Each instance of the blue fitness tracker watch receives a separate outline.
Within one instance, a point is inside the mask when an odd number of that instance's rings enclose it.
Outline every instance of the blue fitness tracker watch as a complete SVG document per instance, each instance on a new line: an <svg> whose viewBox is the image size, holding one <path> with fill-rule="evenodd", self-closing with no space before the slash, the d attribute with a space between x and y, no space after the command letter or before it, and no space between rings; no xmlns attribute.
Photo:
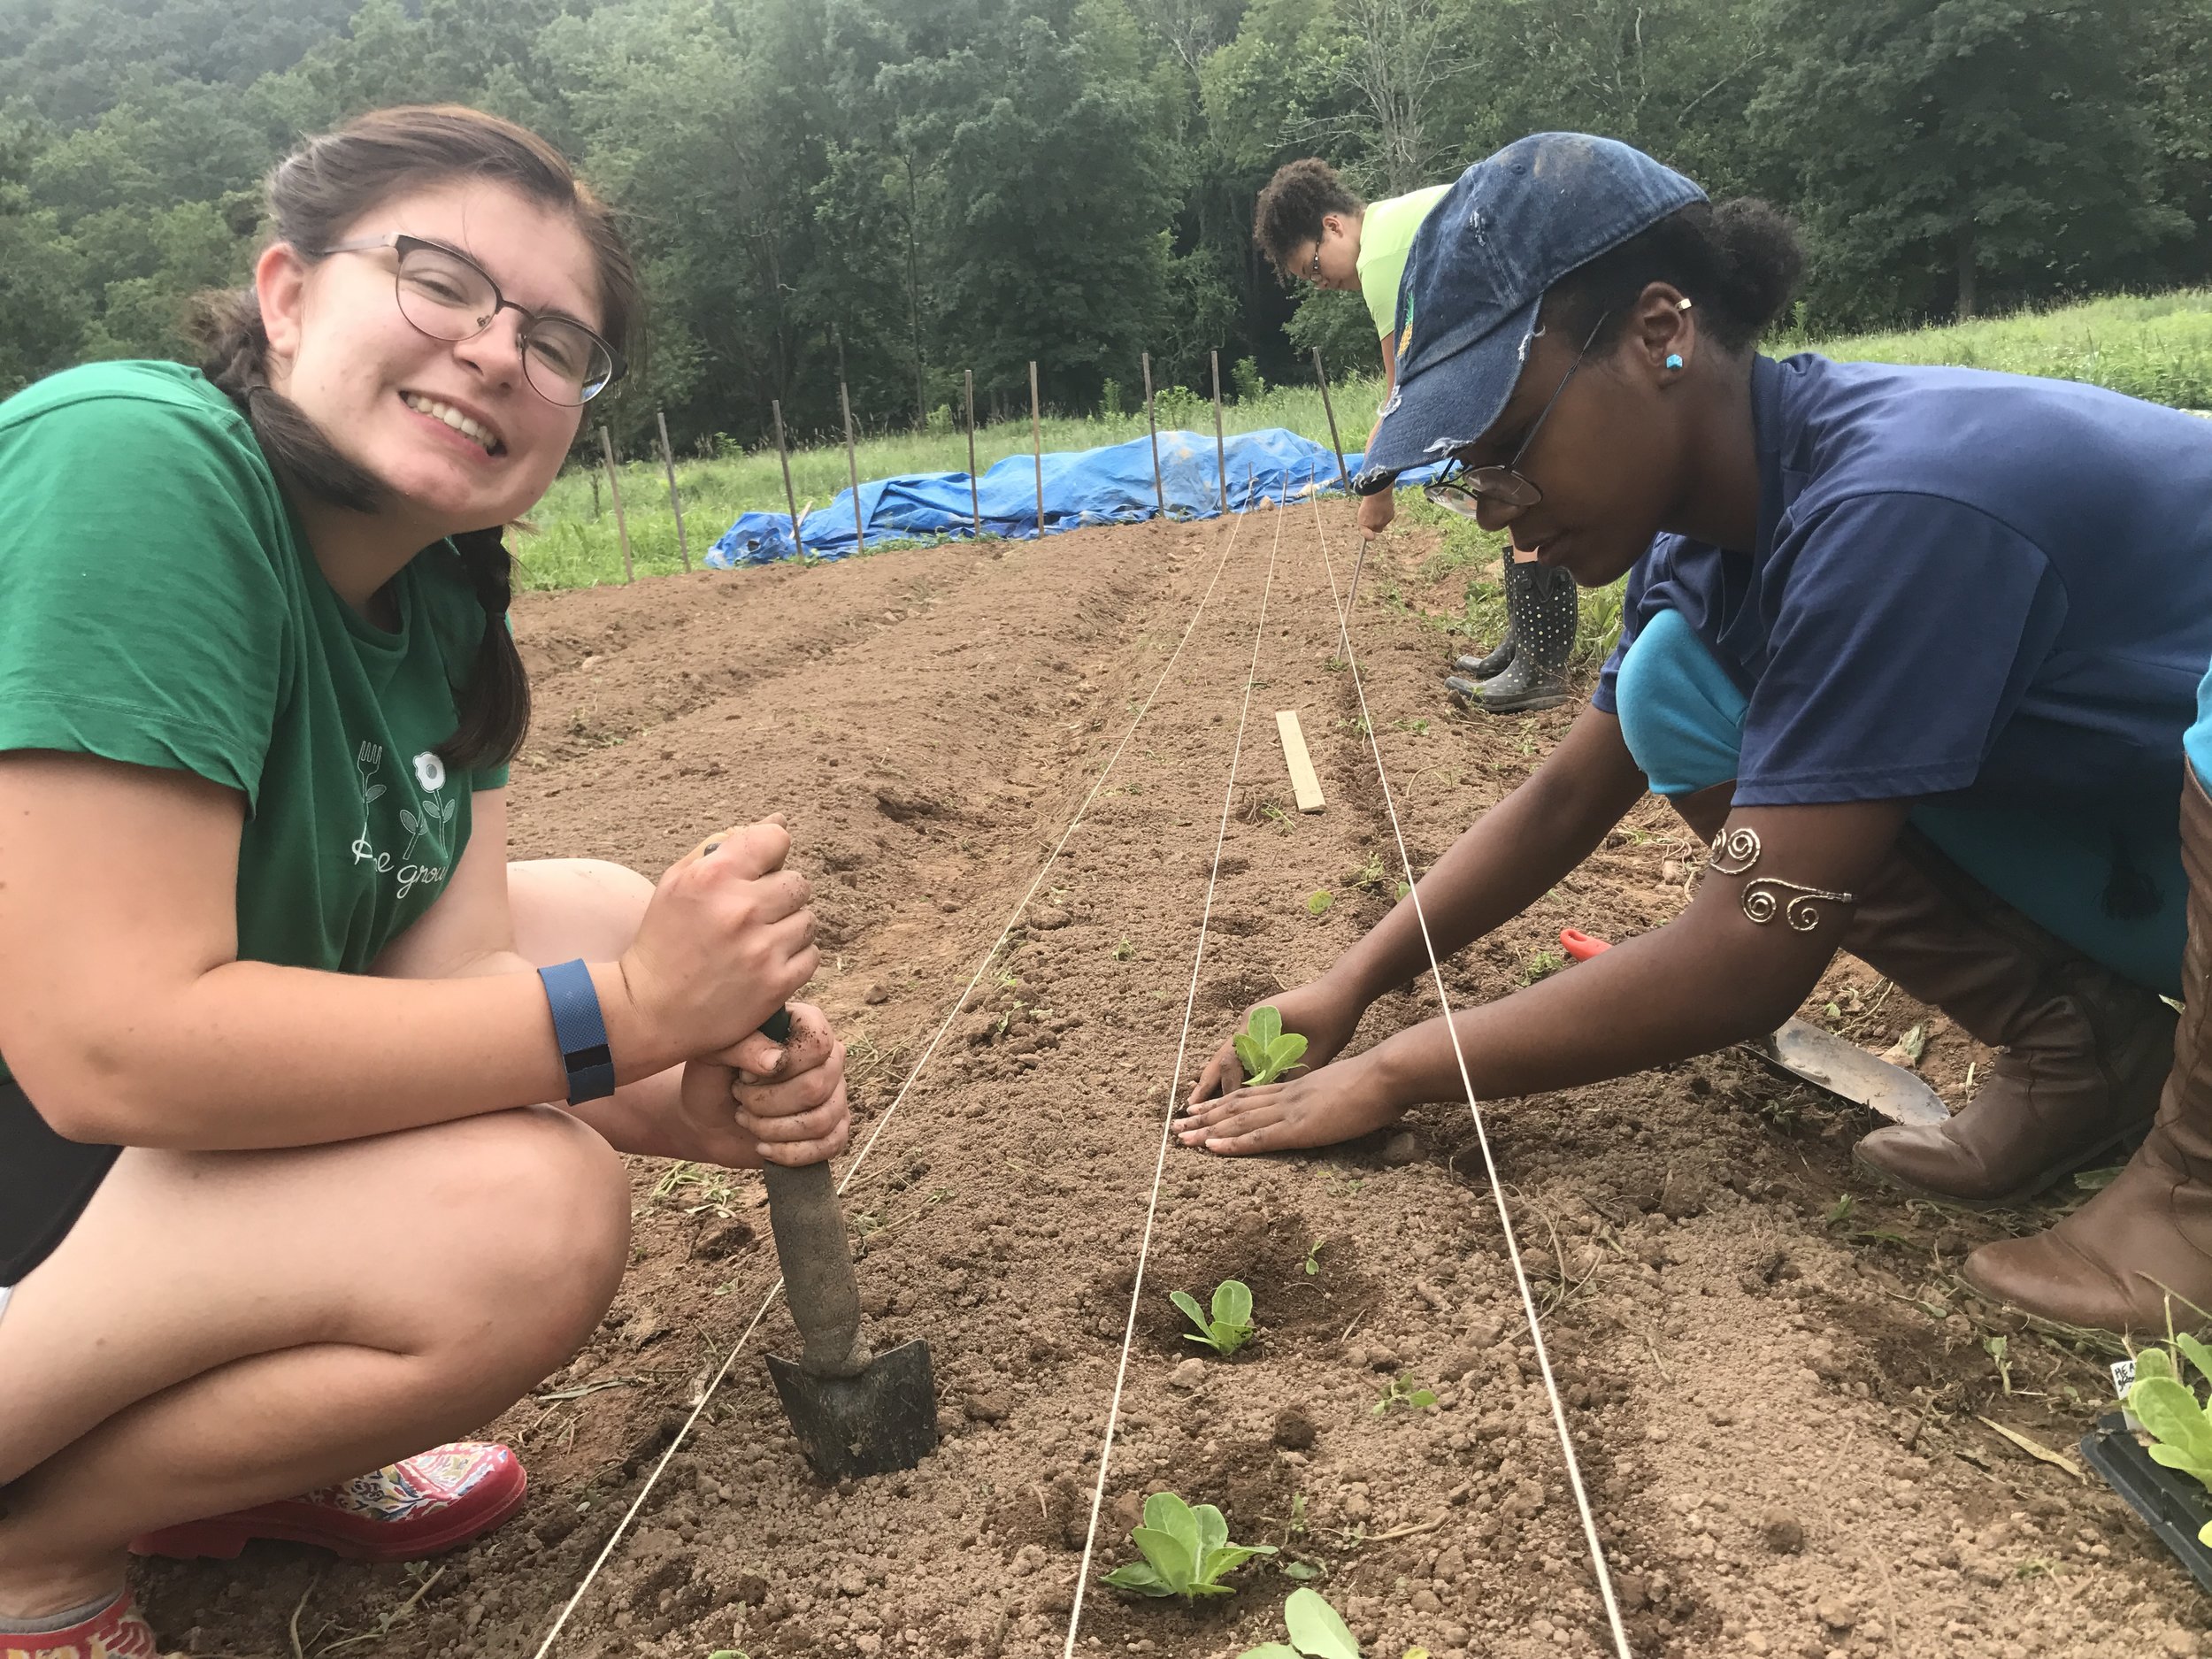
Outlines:
<svg viewBox="0 0 2212 1659"><path fill-rule="evenodd" d="M569 1083L567 1099L572 1105L613 1094L617 1083L602 1010L587 964L579 959L540 969Z"/></svg>

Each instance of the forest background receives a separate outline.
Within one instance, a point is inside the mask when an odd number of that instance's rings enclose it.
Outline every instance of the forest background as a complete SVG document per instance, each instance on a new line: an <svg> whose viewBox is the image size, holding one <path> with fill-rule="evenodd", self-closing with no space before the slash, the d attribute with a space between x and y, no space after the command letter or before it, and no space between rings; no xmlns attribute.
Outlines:
<svg viewBox="0 0 2212 1659"><path fill-rule="evenodd" d="M945 425L972 368L980 416L1026 409L1028 360L1040 363L1047 405L1070 414L1131 407L1146 350L1162 383L1202 387L1213 349L1236 391L1309 378L1312 346L1344 373L1374 371L1374 336L1356 296L1286 290L1249 244L1253 198L1280 161L1318 152L1371 198L1438 181L1526 131L1588 129L1637 143L1723 195L1762 194L1798 217L1813 257L1795 330L1817 334L1939 321L2098 292L2147 291L2212 279L2212 0L0 0L0 395L88 357L187 355L179 319L191 292L241 280L262 233L259 180L296 139L382 104L457 99L525 121L564 147L625 213L649 274L649 345L639 371L603 413L637 448L664 410L679 450L758 442L780 398L797 436L835 429L840 368L872 428Z"/></svg>

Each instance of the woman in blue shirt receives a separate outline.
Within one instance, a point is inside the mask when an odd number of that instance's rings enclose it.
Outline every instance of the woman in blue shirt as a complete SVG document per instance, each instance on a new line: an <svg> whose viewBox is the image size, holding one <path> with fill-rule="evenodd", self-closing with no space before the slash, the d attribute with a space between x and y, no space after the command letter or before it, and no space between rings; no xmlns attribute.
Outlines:
<svg viewBox="0 0 2212 1659"><path fill-rule="evenodd" d="M1855 1149L1863 1171L1905 1189L1973 1205L2017 1202L2159 1120L2125 1177L2045 1237L1985 1247L1967 1263L1969 1282L2032 1313L2085 1326L2163 1329L2164 1290L2212 1307L2212 1085L2195 1078L2203 947L2192 949L2178 1063L2163 995L2184 992L2185 839L2202 905L2212 899L2212 810L2182 754L2212 643L2212 431L2190 417L2082 385L1962 371L1760 357L1755 342L1786 303L1800 261L1788 226L1759 203L1710 204L1693 183L1624 145L1577 134L1537 134L1471 168L1425 223L1405 275L1412 329L1363 487L1448 456L1463 468L1438 495L1591 587L1629 575L1621 646L1571 734L1528 781L1460 838L1420 884L1436 948L1455 950L1518 912L1587 856L1647 787L1667 796L1714 849L1699 895L1681 918L1579 970L1454 1018L1476 1091L1494 1099L1596 1080L1766 1033L1794 1011L1839 948L1850 950L2001 1053L1983 1089L1947 1125L1878 1129ZM1432 1020L1335 1064L1369 1001L1426 966L1418 923L1406 903L1315 981L1277 1000L1286 1026L1307 1033L1317 1069L1289 1083L1246 1091L1225 1047L1200 1078L1184 1139L1227 1154L1343 1140L1462 1087L1451 1034Z"/></svg>

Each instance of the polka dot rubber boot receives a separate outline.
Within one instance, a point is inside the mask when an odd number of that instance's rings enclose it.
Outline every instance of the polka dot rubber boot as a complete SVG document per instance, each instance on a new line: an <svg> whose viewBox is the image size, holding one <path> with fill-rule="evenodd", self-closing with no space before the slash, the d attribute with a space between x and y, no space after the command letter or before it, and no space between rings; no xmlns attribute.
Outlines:
<svg viewBox="0 0 2212 1659"><path fill-rule="evenodd" d="M1482 683L1476 695L1456 699L1465 707L1497 715L1532 711L1557 706L1569 699L1564 670L1574 649L1578 618L1578 601L1574 580L1568 572L1529 563L1509 565L1504 576L1508 611L1517 648L1511 661L1500 674Z"/></svg>

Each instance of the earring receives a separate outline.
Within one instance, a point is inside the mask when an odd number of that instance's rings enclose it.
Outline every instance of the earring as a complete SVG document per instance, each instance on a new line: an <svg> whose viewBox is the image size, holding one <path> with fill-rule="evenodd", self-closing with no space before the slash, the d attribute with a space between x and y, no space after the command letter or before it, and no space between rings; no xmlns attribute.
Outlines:
<svg viewBox="0 0 2212 1659"><path fill-rule="evenodd" d="M1679 353L1670 353L1665 360L1665 366L1671 370L1679 371L1685 366L1683 358Z"/></svg>

